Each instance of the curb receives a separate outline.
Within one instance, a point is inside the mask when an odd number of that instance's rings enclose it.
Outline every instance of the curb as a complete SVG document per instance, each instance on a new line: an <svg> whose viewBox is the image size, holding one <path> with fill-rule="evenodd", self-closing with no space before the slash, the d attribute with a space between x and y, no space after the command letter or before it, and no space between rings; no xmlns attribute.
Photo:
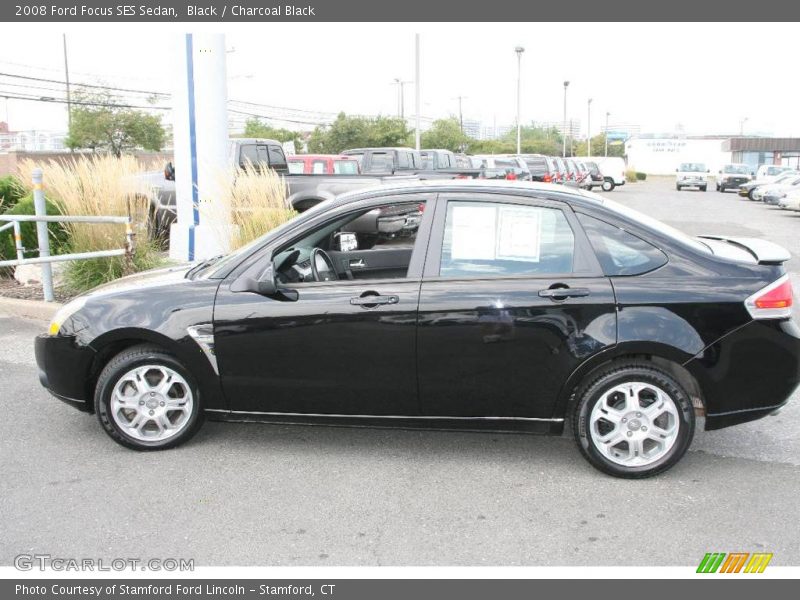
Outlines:
<svg viewBox="0 0 800 600"><path fill-rule="evenodd" d="M62 304L55 302L47 302L36 300L20 299L4 297L0 297L0 313L6 313L12 316L21 317L49 322L53 317Z"/></svg>

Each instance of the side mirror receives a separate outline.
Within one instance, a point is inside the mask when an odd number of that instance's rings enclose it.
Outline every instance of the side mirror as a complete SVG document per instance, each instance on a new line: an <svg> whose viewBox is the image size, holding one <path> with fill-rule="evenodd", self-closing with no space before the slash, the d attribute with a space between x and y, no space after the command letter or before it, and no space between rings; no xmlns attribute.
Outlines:
<svg viewBox="0 0 800 600"><path fill-rule="evenodd" d="M707 169L706 172L709 173L710 173L710 169Z"/></svg>
<svg viewBox="0 0 800 600"><path fill-rule="evenodd" d="M249 292L276 299L286 301L296 301L299 297L298 291L285 288L279 288L275 278L273 265L271 265L256 279L246 274L241 276L234 281L230 288L232 292Z"/></svg>
<svg viewBox="0 0 800 600"><path fill-rule="evenodd" d="M680 170L677 168L676 167L675 172L678 172Z"/></svg>
<svg viewBox="0 0 800 600"><path fill-rule="evenodd" d="M172 162L167 162L164 168L164 176L165 180L171 181L175 181L175 170L174 166Z"/></svg>

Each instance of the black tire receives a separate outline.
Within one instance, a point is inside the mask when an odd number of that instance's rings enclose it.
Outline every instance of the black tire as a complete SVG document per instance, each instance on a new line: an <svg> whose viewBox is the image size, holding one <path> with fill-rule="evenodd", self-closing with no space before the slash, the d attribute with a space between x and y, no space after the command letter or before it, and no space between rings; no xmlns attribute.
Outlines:
<svg viewBox="0 0 800 600"><path fill-rule="evenodd" d="M637 361L633 360L611 364L592 373L576 393L572 416L572 429L577 444L581 452L591 465L604 473L617 477L635 479L650 477L664 472L672 467L682 458L692 441L695 427L694 409L688 393L673 377L661 369L646 361ZM589 431L589 418L595 405L601 398L605 392L618 385L633 381L648 383L658 387L668 395L674 403L679 417L677 421L678 429L673 445L665 454L650 464L642 466L623 466L612 461L599 450Z"/></svg>
<svg viewBox="0 0 800 600"><path fill-rule="evenodd" d="M749 191L748 192L747 196L750 201L755 201L753 194L753 193L755 190L755 188L754 188Z"/></svg>
<svg viewBox="0 0 800 600"><path fill-rule="evenodd" d="M101 373L96 384L94 399L95 411L103 428L112 439L121 445L134 450L145 451L161 450L174 447L187 441L200 429L204 419L201 396L194 378L188 370L172 355L157 346L147 345L137 345L123 351L110 360ZM146 365L162 365L177 372L189 385L193 398L192 411L186 424L179 433L162 441L146 441L137 439L125 433L110 415L110 402L114 387L123 376L133 368Z"/></svg>
<svg viewBox="0 0 800 600"><path fill-rule="evenodd" d="M603 183L601 185L601 189L604 191L608 192L613 191L615 187L615 182L611 179L604 179Z"/></svg>
<svg viewBox="0 0 800 600"><path fill-rule="evenodd" d="M680 192L682 189L682 187L678 184L676 184L676 190Z"/></svg>
<svg viewBox="0 0 800 600"><path fill-rule="evenodd" d="M706 186L702 186L700 187L700 191L705 192L707 191L707 184Z"/></svg>

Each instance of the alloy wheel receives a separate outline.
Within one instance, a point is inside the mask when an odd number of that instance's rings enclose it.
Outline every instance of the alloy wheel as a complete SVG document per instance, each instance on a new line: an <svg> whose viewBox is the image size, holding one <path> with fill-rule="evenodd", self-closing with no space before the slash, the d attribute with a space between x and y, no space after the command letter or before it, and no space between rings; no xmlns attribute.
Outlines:
<svg viewBox="0 0 800 600"><path fill-rule="evenodd" d="M639 467L653 464L668 453L677 440L680 420L676 403L667 392L654 384L642 382L627 382L615 386L605 392L595 404L590 416L590 434L595 447L609 460L624 467Z"/></svg>
<svg viewBox="0 0 800 600"><path fill-rule="evenodd" d="M123 374L114 387L110 403L111 415L117 426L127 435L137 440L146 441L164 441L177 435L186 427L191 418L194 400L190 386L178 372L166 366L153 364L137 367Z"/></svg>

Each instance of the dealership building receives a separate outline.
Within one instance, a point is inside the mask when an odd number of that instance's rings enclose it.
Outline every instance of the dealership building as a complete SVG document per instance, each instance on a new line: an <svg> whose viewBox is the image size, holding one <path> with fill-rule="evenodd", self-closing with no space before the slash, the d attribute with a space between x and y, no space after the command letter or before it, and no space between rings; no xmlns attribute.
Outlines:
<svg viewBox="0 0 800 600"><path fill-rule="evenodd" d="M681 162L704 162L713 173L727 163L742 163L750 165L754 172L761 164L780 164L800 168L800 138L776 138L745 136L672 136L640 134L625 141L625 153L628 166L633 169L650 174L673 174Z"/></svg>

